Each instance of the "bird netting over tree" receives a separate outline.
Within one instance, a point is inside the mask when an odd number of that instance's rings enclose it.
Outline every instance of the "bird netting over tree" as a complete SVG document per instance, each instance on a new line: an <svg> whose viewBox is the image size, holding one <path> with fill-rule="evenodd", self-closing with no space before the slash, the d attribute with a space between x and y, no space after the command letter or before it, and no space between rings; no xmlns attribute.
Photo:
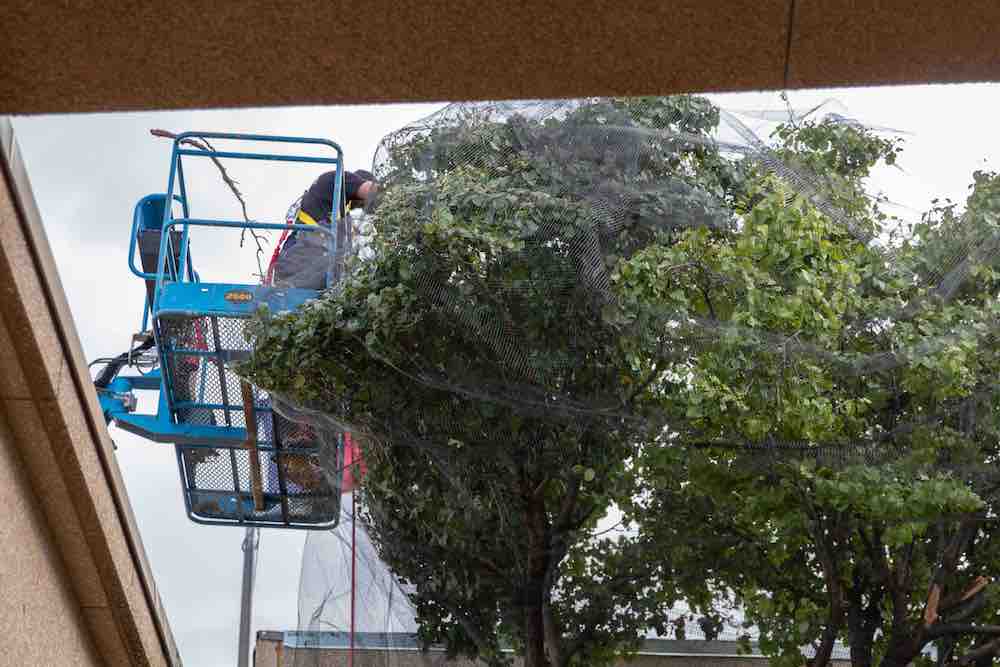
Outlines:
<svg viewBox="0 0 1000 667"><path fill-rule="evenodd" d="M827 664L838 641L884 665L905 665L932 647L946 659L973 661L996 652L998 600L992 581L1000 554L995 534L997 438L996 399L1000 178L977 172L966 206L941 204L910 225L886 213L886 199L868 193L873 171L896 162L900 140L837 114L784 115L759 137L747 115L725 112L700 97L455 104L382 140L373 166L381 193L361 221L341 280L321 297L293 313L262 313L253 329L255 352L241 372L278 398L278 411L330 433L351 433L368 468L358 494L357 520L309 542L302 582L302 630L349 630L337 593L350 589L339 554L356 522L364 566L355 568L355 631L386 632L384 643L414 632L419 642L499 664L514 651L529 665L599 664L636 649L646 635L679 636L694 621L709 638L723 632L733 609L767 654L795 662L806 645L813 665ZM329 475L342 475L339 455L318 462Z"/></svg>

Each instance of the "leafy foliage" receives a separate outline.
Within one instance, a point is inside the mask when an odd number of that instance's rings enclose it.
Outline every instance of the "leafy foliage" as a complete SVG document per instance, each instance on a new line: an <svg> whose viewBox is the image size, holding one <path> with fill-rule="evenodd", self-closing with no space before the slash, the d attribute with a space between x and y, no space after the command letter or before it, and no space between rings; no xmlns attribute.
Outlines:
<svg viewBox="0 0 1000 667"><path fill-rule="evenodd" d="M964 213L949 205L932 212L891 251L860 244L778 183L768 183L737 231L716 234L690 230L669 247L650 247L618 266L615 285L638 303L670 308L717 332L671 369L650 397L672 415L670 446L647 447L629 514L675 568L674 586L711 616L722 598L741 607L760 633L761 647L781 664L801 664L800 646L815 645L814 665L827 663L836 639L849 643L854 664L905 665L917 660L932 641L941 660L988 660L997 651L997 594L989 579L997 568L996 501L997 426L995 380L997 368L995 257L996 176L979 173ZM830 141L813 141L817 126L780 129L778 136L804 154L800 162L824 166L842 186L837 192L860 191L860 179L878 157L895 158L895 146L854 131L852 142L869 141L866 149L850 148L862 157L846 161L828 148L844 135L830 132ZM868 201L851 208L875 225L883 218ZM689 568L707 574L693 581L681 573Z"/></svg>
<svg viewBox="0 0 1000 667"><path fill-rule="evenodd" d="M762 648L780 662L801 663L800 646L815 644L814 666L828 663L835 639L849 643L856 664L905 665L936 641L941 655L971 662L996 650L996 592L985 582L998 563L993 524L996 483L984 464L997 462L994 380L997 374L995 241L1000 178L978 173L966 210L941 206L888 248L860 241L748 153L722 154L712 139L720 112L701 97L589 100L530 117L463 106L439 124L390 137L380 172L384 193L372 221L370 257L356 262L341 285L295 313L262 314L254 327L255 353L242 370L251 380L361 437L369 472L364 487L365 517L381 555L399 576L413 585L423 640L500 665L502 644L513 643L531 665L603 664L636 647L647 630L678 631L673 605L684 600L714 634L726 609L738 605L759 632ZM895 162L900 146L851 125L814 122L779 127L771 154L822 184L821 196L875 236L890 222L862 188L876 161ZM625 532L603 534L597 524L621 513Z"/></svg>

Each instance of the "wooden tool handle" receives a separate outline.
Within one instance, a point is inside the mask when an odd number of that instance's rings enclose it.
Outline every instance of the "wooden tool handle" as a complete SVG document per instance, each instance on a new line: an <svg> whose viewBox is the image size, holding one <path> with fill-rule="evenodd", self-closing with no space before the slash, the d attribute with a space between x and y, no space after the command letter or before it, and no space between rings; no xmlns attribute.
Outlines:
<svg viewBox="0 0 1000 667"><path fill-rule="evenodd" d="M257 426L252 387L247 381L241 379L241 390L247 435L246 448L249 453L252 491L255 509L260 512L265 509L264 503L259 454L257 445L258 437Z"/></svg>

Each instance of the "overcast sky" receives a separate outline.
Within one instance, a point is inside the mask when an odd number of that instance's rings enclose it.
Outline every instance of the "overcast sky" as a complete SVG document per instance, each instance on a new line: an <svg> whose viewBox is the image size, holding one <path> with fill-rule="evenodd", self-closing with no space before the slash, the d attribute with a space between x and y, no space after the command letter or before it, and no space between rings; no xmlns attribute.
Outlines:
<svg viewBox="0 0 1000 667"><path fill-rule="evenodd" d="M427 114L442 105L369 106L15 117L14 125L87 359L121 353L140 324L143 287L127 270L126 256L133 205L143 195L165 190L171 142L149 136L149 128L318 136L334 139L344 148L348 168L370 168L377 141L385 134ZM173 446L150 443L112 428L119 461L164 605L186 666L199 667L235 664L243 530L197 526L185 518ZM900 206L895 212L914 219L934 196L964 199L973 169L997 168L1000 138L994 130L1000 87L993 85L943 86L796 92L790 95L792 106L801 110L833 97L840 113L907 132L901 169L881 173L879 183ZM298 580L303 541L302 532L267 530L262 534L254 613L255 629L287 630L296 628ZM280 222L289 204L306 188L319 170L299 167L245 167L243 162L229 168L246 193L252 218ZM255 264L252 248L239 249L237 238L195 245L193 253L203 279L237 276L250 283ZM201 212L238 217L233 200L210 171L187 176L201 185L191 196ZM784 105L775 93L712 95L720 105L733 110L778 110ZM139 409L154 410L144 398Z"/></svg>

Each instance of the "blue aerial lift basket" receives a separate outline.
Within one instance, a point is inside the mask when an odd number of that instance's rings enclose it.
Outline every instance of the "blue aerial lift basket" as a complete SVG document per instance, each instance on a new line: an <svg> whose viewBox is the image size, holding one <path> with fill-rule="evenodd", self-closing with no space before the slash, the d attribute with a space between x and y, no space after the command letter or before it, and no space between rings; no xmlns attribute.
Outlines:
<svg viewBox="0 0 1000 667"><path fill-rule="evenodd" d="M151 441L174 443L186 511L192 520L203 524L289 528L328 529L336 525L340 515L341 475L324 475L317 457L343 456L343 436L327 434L325 443L312 427L286 419L274 410L267 393L245 382L232 371L232 365L247 357L252 348L244 332L247 320L259 306L266 304L273 312L292 310L318 295L314 290L239 283L202 283L192 264L191 233L200 228L271 229L323 235L330 263L326 284L334 283L350 225L341 218L332 232L329 227L192 218L183 168L185 159L241 159L315 163L336 170L332 211L340 211L344 167L342 150L336 143L323 139L199 132L186 132L174 138L167 191L142 198L135 207L129 249L129 269L147 284L139 347L148 355L155 344L156 369L131 377L117 375L124 365L135 366L134 349L113 361L95 383L106 419ZM333 156L319 157L216 149L202 142L206 140L321 145L332 150ZM159 391L157 414L136 414L134 389ZM141 269L134 262L138 253Z"/></svg>

